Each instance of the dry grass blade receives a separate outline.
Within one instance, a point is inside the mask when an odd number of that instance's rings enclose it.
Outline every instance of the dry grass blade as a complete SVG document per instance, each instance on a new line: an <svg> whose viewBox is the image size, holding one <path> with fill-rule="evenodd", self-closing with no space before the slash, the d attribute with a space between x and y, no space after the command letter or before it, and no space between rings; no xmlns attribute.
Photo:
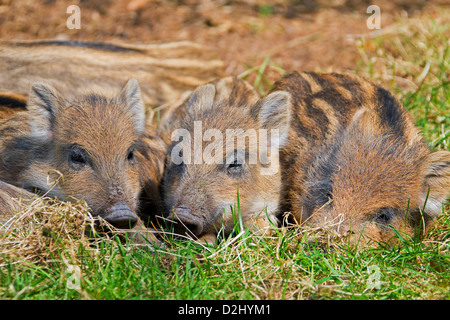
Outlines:
<svg viewBox="0 0 450 320"><path fill-rule="evenodd" d="M62 202L44 198L36 198L30 206L25 207L12 218L2 225L2 231L0 235L0 266L4 266L6 262L23 261L45 265L52 263L56 259L66 259L73 262L77 261L77 256L81 246L84 252L93 252L95 241L94 225L99 222L92 217L86 204L80 201L70 202Z"/></svg>

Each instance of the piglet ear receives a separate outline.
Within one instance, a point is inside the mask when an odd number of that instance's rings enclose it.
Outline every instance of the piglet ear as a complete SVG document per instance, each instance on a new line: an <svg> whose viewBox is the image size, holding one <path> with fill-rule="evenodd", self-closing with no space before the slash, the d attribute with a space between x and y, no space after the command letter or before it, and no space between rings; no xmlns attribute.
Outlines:
<svg viewBox="0 0 450 320"><path fill-rule="evenodd" d="M197 88L190 96L187 103L187 107L186 112L192 116L193 116L211 108L212 108L214 102L216 91L214 84L206 84Z"/></svg>
<svg viewBox="0 0 450 320"><path fill-rule="evenodd" d="M48 84L41 82L37 82L32 85L29 95L27 107L30 117L31 135L38 138L49 139L52 137L53 127L58 110L58 108L64 101L60 93L55 88Z"/></svg>
<svg viewBox="0 0 450 320"><path fill-rule="evenodd" d="M131 111L134 122L135 129L138 134L142 134L145 130L146 121L145 108L140 89L139 84L137 80L131 77L122 88L118 96L122 103L124 103L129 109Z"/></svg>
<svg viewBox="0 0 450 320"><path fill-rule="evenodd" d="M430 216L435 217L442 213L442 208L443 204L450 196L450 152L446 151L437 151L428 155L425 161L422 169L423 179L423 189L420 196L419 205L425 206L425 212Z"/></svg>
<svg viewBox="0 0 450 320"><path fill-rule="evenodd" d="M367 108L364 107L356 111L348 128L348 132L351 132L351 134L357 134L366 138L369 138L381 135L383 134L382 130L382 126L377 123L377 116L373 114L373 112Z"/></svg>
<svg viewBox="0 0 450 320"><path fill-rule="evenodd" d="M273 130L274 129L278 130L279 136L278 146L281 147L285 146L287 142L290 126L291 110L290 93L283 91L276 91L271 93L259 101L257 107L259 110L259 123L261 129Z"/></svg>

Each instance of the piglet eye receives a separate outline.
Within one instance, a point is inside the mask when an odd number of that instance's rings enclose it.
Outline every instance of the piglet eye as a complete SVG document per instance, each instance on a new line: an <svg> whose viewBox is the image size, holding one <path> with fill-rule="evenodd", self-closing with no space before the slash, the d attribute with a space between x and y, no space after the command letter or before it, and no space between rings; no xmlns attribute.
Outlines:
<svg viewBox="0 0 450 320"><path fill-rule="evenodd" d="M239 163L238 159L236 157L233 162L234 163L230 163L228 166L228 168L238 168L242 167L242 163Z"/></svg>
<svg viewBox="0 0 450 320"><path fill-rule="evenodd" d="M136 150L135 146L131 146L128 150L126 156L128 163L132 166L134 166L136 163Z"/></svg>
<svg viewBox="0 0 450 320"><path fill-rule="evenodd" d="M81 164L85 164L86 162L85 158L80 154L76 153L71 153L70 157L70 161L74 163Z"/></svg>
<svg viewBox="0 0 450 320"><path fill-rule="evenodd" d="M127 159L129 161L133 161L135 157L135 153L134 149L130 149L128 152Z"/></svg>
<svg viewBox="0 0 450 320"><path fill-rule="evenodd" d="M375 217L375 221L381 224L387 225L388 224L389 224L396 214L396 210L392 208L384 208L377 212L377 213Z"/></svg>
<svg viewBox="0 0 450 320"><path fill-rule="evenodd" d="M78 170L88 164L89 158L86 151L82 148L78 146L73 146L70 151L69 154L69 166L73 169Z"/></svg>
<svg viewBox="0 0 450 320"><path fill-rule="evenodd" d="M244 165L243 156L239 157L241 156L235 151L233 157L227 161L226 167L227 173L233 176L241 176L244 172Z"/></svg>

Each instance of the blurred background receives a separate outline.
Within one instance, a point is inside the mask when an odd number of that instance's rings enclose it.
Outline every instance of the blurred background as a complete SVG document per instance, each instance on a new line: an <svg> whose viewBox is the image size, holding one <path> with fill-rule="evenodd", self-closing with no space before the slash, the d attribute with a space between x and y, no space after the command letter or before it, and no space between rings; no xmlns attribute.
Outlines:
<svg viewBox="0 0 450 320"><path fill-rule="evenodd" d="M403 41L398 34L408 32L410 37L416 31L404 29L417 26L418 19L425 22L432 21L439 26L450 25L450 2L442 0L383 0L379 1L335 0L215 0L128 0L68 0L64 1L50 0L0 0L0 40L68 39L102 41L111 40L133 42L188 40L203 44L212 49L225 63L227 73L235 75L257 68L265 63L268 67L264 70L270 82L272 72L274 77L282 70L334 71L356 70L378 54L377 50L382 48L380 38L398 36L397 45ZM365 12L370 4L378 5L381 12L381 29L369 30L366 23L371 14ZM66 22L70 15L66 12L69 5L79 5L81 14L81 29L67 29ZM371 70L360 70L366 73ZM399 52L407 50L399 48Z"/></svg>

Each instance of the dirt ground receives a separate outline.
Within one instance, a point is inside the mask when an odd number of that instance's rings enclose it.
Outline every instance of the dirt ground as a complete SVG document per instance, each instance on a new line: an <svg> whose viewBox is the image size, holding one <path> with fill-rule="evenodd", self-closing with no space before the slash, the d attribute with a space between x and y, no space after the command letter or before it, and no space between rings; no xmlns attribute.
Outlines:
<svg viewBox="0 0 450 320"><path fill-rule="evenodd" d="M0 0L0 40L66 39L102 41L115 40L140 43L154 41L189 40L206 45L225 61L227 73L235 75L241 73L250 67L260 65L267 55L286 71L297 70L329 71L355 70L355 64L360 57L353 40L361 35L376 32L368 29L366 22L370 15L366 11L372 1L340 0L325 1L321 0L264 0L172 0L168 1L150 0L92 0L65 1L45 0ZM414 0L375 1L381 10L381 28L387 27L395 21L425 14L433 16L438 15L441 6L450 6L449 1L439 0L428 1ZM67 12L67 7L73 4L79 5L81 13L81 29L68 30L66 21L71 14Z"/></svg>

